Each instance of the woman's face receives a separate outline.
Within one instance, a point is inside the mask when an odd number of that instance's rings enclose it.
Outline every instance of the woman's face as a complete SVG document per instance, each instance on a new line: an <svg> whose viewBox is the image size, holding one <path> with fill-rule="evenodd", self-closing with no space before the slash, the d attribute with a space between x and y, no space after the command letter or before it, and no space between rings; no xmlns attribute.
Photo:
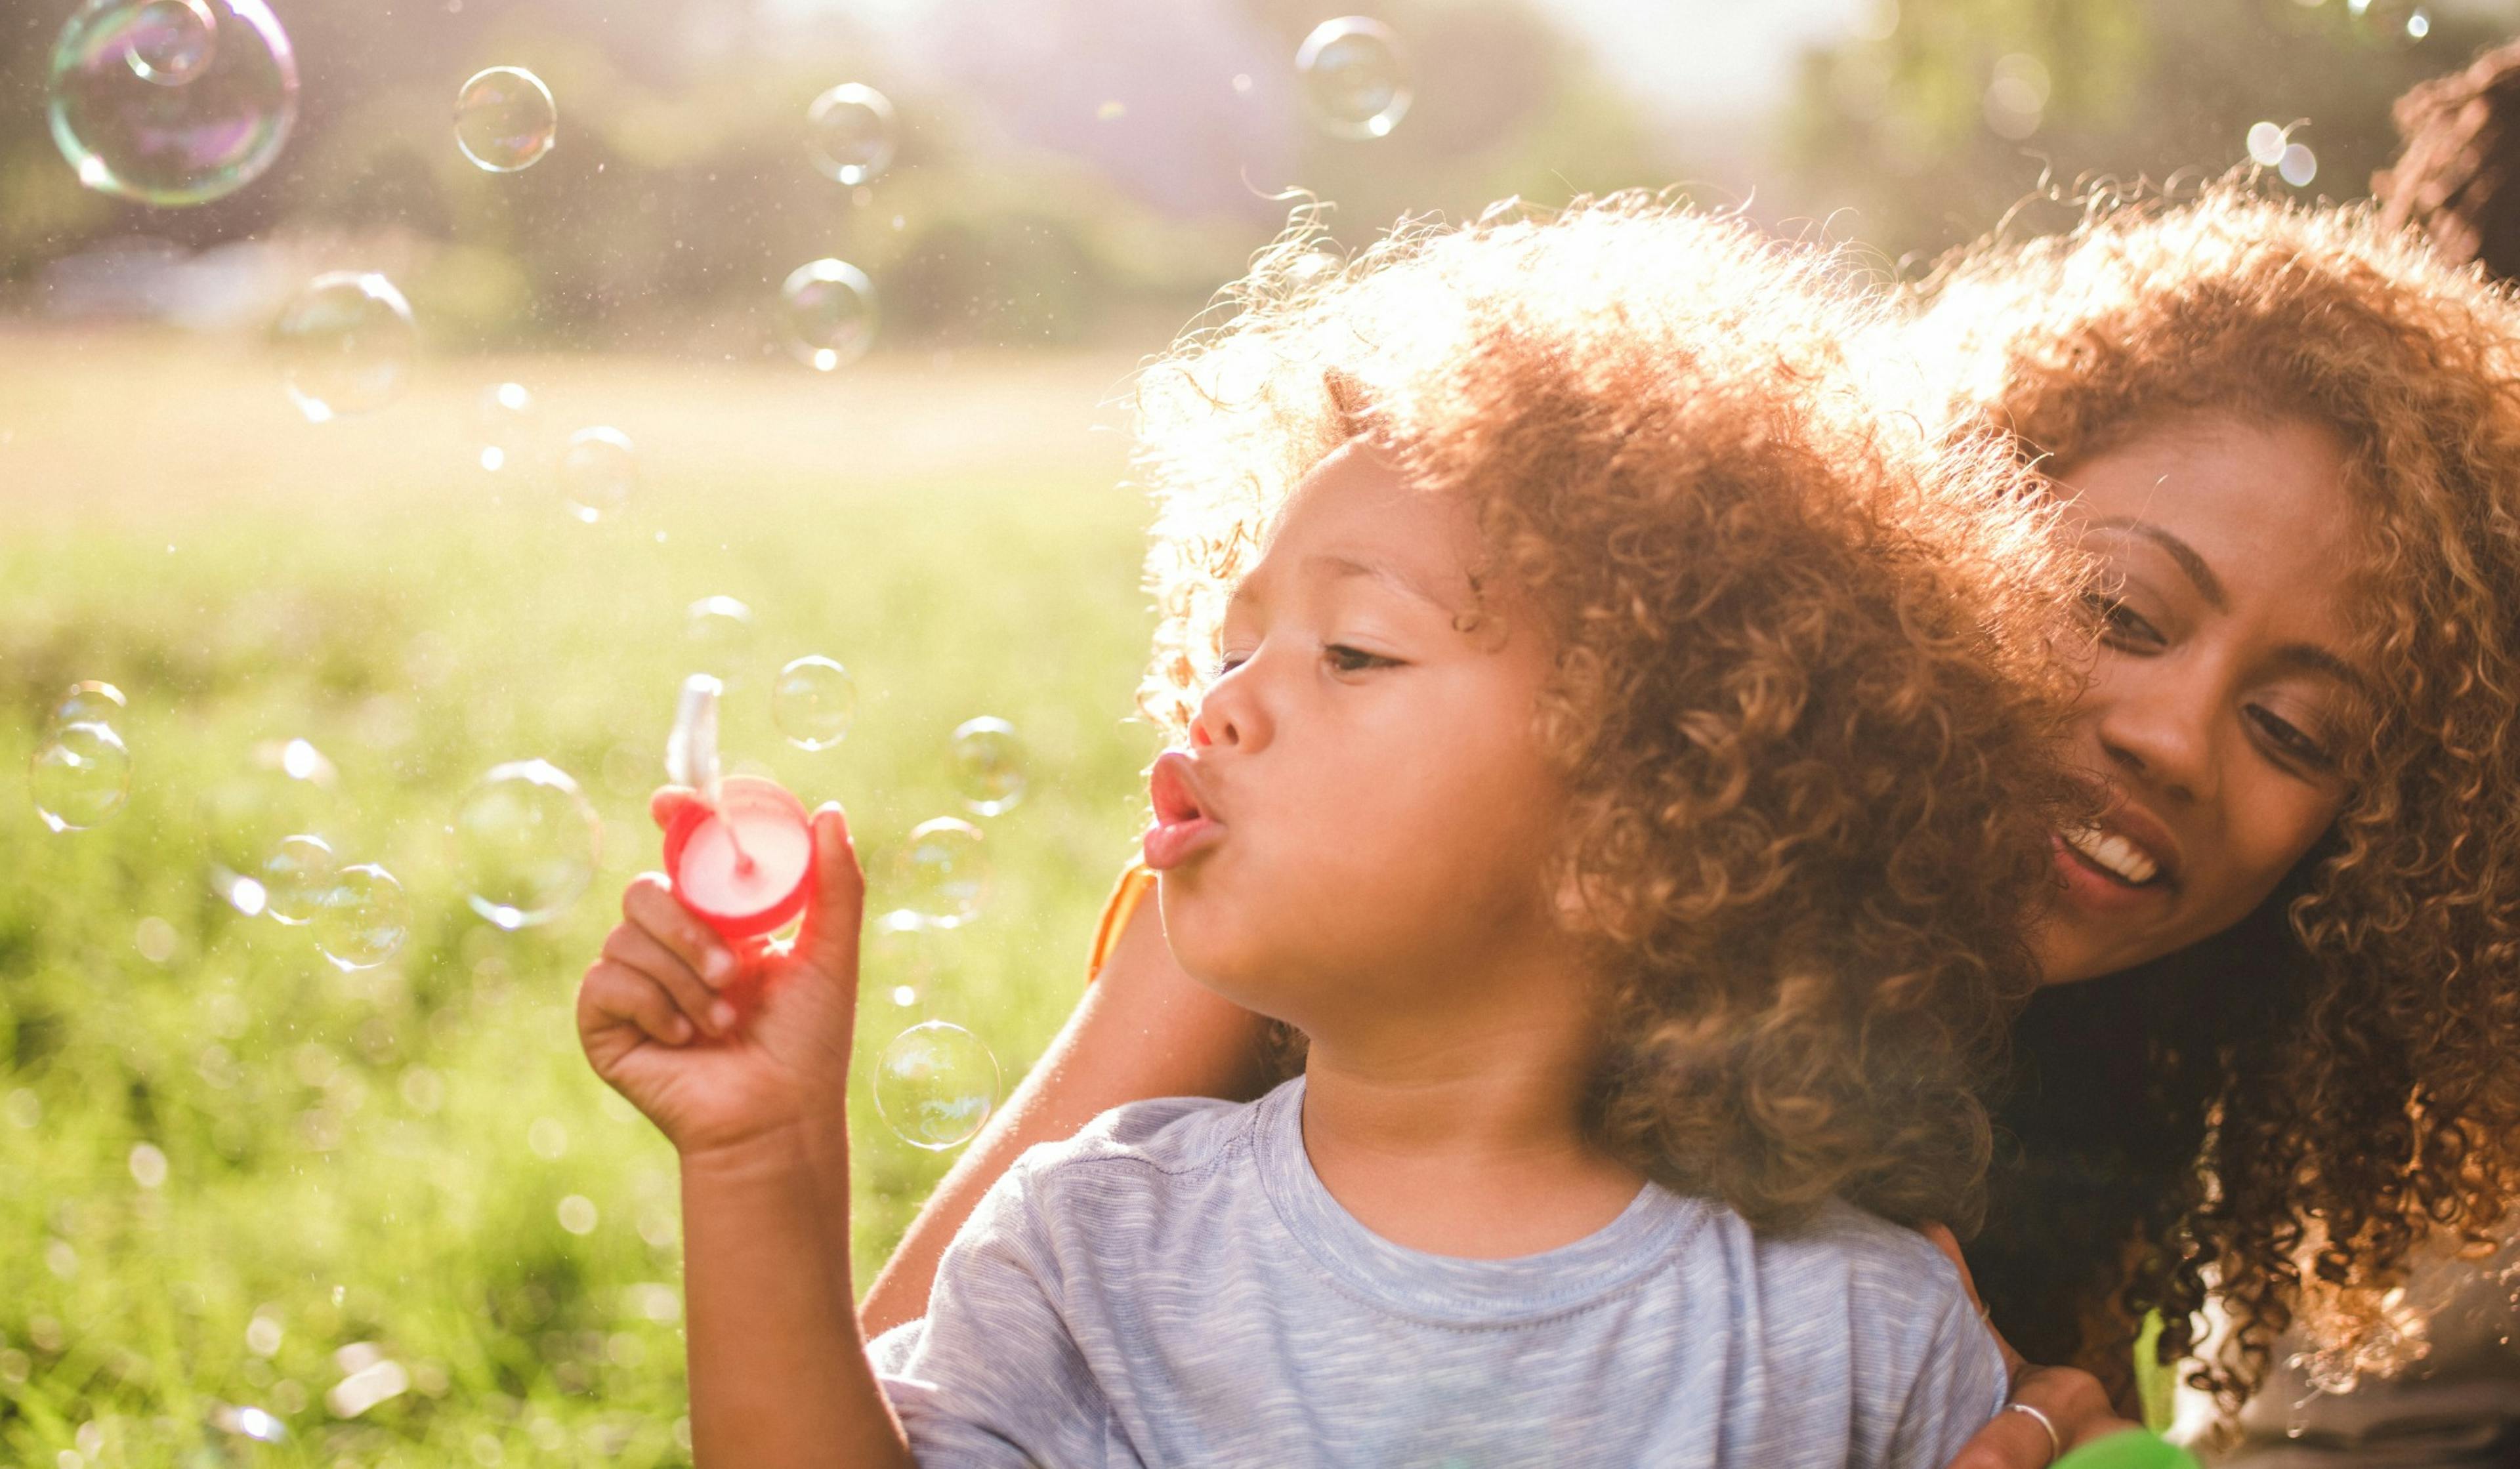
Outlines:
<svg viewBox="0 0 2520 1469"><path fill-rule="evenodd" d="M2342 444L2315 423L2211 415L2174 421L2058 470L2056 486L2087 545L2104 563L2100 651L2075 725L2075 757L2106 783L2110 809L2097 829L2060 834L2055 843L2056 902L2033 939L2048 984L2105 975L2184 948L2231 926L2260 904L2331 824L2346 795L2339 767L2366 725L2361 677L2345 659L2349 590L2358 567L2358 513L2347 495Z"/></svg>

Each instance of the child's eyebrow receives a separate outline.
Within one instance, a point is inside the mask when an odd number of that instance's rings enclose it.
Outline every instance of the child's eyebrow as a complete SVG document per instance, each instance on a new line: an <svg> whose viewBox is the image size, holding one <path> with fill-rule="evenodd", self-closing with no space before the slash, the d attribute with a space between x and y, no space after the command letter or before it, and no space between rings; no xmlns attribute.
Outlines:
<svg viewBox="0 0 2520 1469"><path fill-rule="evenodd" d="M1406 572L1391 564L1331 553L1316 553L1303 559L1301 570L1335 581L1358 577L1373 580L1451 616L1457 608ZM1245 577L1229 597L1226 611L1230 613L1243 606L1264 605L1260 593L1254 590L1255 577Z"/></svg>

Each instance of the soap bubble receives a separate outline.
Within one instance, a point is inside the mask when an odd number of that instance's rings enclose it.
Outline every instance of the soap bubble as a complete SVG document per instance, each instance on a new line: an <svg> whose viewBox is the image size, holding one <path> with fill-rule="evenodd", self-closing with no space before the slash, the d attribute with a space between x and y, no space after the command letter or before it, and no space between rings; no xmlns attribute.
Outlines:
<svg viewBox="0 0 2520 1469"><path fill-rule="evenodd" d="M60 726L30 759L29 787L39 819L56 833L93 828L120 811L127 796L131 773L130 754L117 734L106 724L77 722Z"/></svg>
<svg viewBox="0 0 2520 1469"><path fill-rule="evenodd" d="M70 724L87 723L113 726L127 711L127 701L116 686L101 681L83 681L71 686L53 709L47 724L47 734Z"/></svg>
<svg viewBox="0 0 2520 1469"><path fill-rule="evenodd" d="M877 323L872 284L863 272L846 262L827 257L796 268L783 285L780 308L781 332L792 354L815 370L828 372L860 359L871 346Z"/></svg>
<svg viewBox="0 0 2520 1469"><path fill-rule="evenodd" d="M636 489L638 473L637 454L631 440L619 430L606 425L584 428L571 435L562 454L560 472L562 491L572 514L589 524L623 511Z"/></svg>
<svg viewBox="0 0 2520 1469"><path fill-rule="evenodd" d="M50 61L49 121L55 141L85 187L161 207L196 204L226 197L262 174L277 156L295 120L297 76L290 39L262 0L87 0L64 25ZM212 22L205 31L198 29L202 15Z"/></svg>
<svg viewBox="0 0 2520 1469"><path fill-rule="evenodd" d="M310 928L318 949L337 966L345 971L368 969L385 961L400 948L411 926L411 907L403 889L387 870L373 863L340 868L319 893Z"/></svg>
<svg viewBox="0 0 2520 1469"><path fill-rule="evenodd" d="M929 987L942 969L944 931L931 928L912 914L898 912L880 916L871 924L862 963L862 988L866 993L888 992L897 1004L913 1003Z"/></svg>
<svg viewBox="0 0 2520 1469"><path fill-rule="evenodd" d="M773 721L791 744L806 750L822 750L842 742L852 724L856 701L855 682L842 665L827 656L804 656L784 666L772 690Z"/></svg>
<svg viewBox="0 0 2520 1469"><path fill-rule="evenodd" d="M529 167L551 152L557 137L557 107L547 86L531 70L498 66L475 73L460 90L455 111L456 139L465 156L486 172L513 173Z"/></svg>
<svg viewBox="0 0 2520 1469"><path fill-rule="evenodd" d="M1028 785L1022 745L1012 726L1002 718L982 717L968 721L954 731L950 747L956 786L967 808L979 816L997 816L1019 803Z"/></svg>
<svg viewBox="0 0 2520 1469"><path fill-rule="evenodd" d="M685 637L695 670L715 676L725 683L734 684L737 670L748 659L752 647L754 627L752 611L745 603L730 596L711 596L693 602L686 610Z"/></svg>
<svg viewBox="0 0 2520 1469"><path fill-rule="evenodd" d="M1325 21L1308 35L1297 53L1296 64L1306 99L1325 131L1351 140L1385 137L1409 110L1413 97L1409 67L1396 33L1377 22L1361 16Z"/></svg>
<svg viewBox="0 0 2520 1469"><path fill-rule="evenodd" d="M550 921L575 901L593 880L600 849L601 821L571 777L542 759L506 763L491 770L472 787L456 814L454 828L470 908L502 929L514 930Z"/></svg>
<svg viewBox="0 0 2520 1469"><path fill-rule="evenodd" d="M2284 149L2278 163L2278 173L2284 182L2295 187L2305 187L2315 179L2318 167L2316 156L2310 148L2304 144L2292 143Z"/></svg>
<svg viewBox="0 0 2520 1469"><path fill-rule="evenodd" d="M263 889L266 913L285 925L299 926L313 921L340 868L331 845L320 836L300 832L283 837L274 847L255 874Z"/></svg>
<svg viewBox="0 0 2520 1469"><path fill-rule="evenodd" d="M884 1047L878 1064L873 1090L879 1114L898 1135L915 1147L941 1151L966 1142L981 1129L996 1104L1001 1075L996 1060L979 1039L960 1026L933 1020L907 1028Z"/></svg>
<svg viewBox="0 0 2520 1469"><path fill-rule="evenodd" d="M208 63L216 48L217 22L205 0L145 0L134 9L128 32L127 64L143 79L161 86L181 86L193 80Z"/></svg>
<svg viewBox="0 0 2520 1469"><path fill-rule="evenodd" d="M816 168L833 181L853 187L872 182L886 166L895 153L896 128L893 108L884 95L860 83L848 83L827 90L809 107L807 148Z"/></svg>
<svg viewBox="0 0 2520 1469"><path fill-rule="evenodd" d="M938 818L917 826L894 856L888 914L903 913L941 930L959 927L979 915L990 887L990 868L980 829L956 818Z"/></svg>
<svg viewBox="0 0 2520 1469"><path fill-rule="evenodd" d="M309 423L325 423L340 415L376 411L397 398L407 385L418 347L418 334L407 300L385 277L377 273L336 272L317 277L291 304L278 322L277 334L287 358L287 388Z"/></svg>
<svg viewBox="0 0 2520 1469"><path fill-rule="evenodd" d="M2287 146L2286 130L2271 121L2259 121L2251 125L2246 134L2246 151L2252 162L2263 167L2274 167L2280 164Z"/></svg>
<svg viewBox="0 0 2520 1469"><path fill-rule="evenodd" d="M485 471L495 472L523 464L530 453L538 423L531 392L518 382L502 382L483 389L476 408L476 437L479 443L478 462Z"/></svg>

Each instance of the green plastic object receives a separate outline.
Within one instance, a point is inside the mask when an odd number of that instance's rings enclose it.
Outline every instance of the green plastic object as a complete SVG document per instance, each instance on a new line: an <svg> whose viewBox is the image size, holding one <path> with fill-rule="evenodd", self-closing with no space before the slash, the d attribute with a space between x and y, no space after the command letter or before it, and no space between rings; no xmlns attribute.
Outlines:
<svg viewBox="0 0 2520 1469"><path fill-rule="evenodd" d="M2198 1461L2185 1451L2146 1430L2131 1429L2079 1447L2054 1462L2051 1469L2198 1469Z"/></svg>

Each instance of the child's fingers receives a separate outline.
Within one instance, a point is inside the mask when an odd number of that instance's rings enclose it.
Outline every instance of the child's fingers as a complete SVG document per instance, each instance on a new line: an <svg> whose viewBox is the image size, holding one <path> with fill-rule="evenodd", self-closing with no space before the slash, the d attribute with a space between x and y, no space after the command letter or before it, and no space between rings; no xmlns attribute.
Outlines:
<svg viewBox="0 0 2520 1469"><path fill-rule="evenodd" d="M723 941L681 903L663 874L650 871L632 880L624 894L623 914L628 921L644 929L690 967L704 984L717 989L736 976L740 965Z"/></svg>
<svg viewBox="0 0 2520 1469"><path fill-rule="evenodd" d="M652 1039L665 1045L682 1046L695 1038L695 1027L654 980L636 970L608 958L590 967L579 989L580 1029L589 1031L627 1021Z"/></svg>
<svg viewBox="0 0 2520 1469"><path fill-rule="evenodd" d="M668 827L679 811L696 798L696 792L690 788L677 785L667 785L658 788L652 795L650 808L652 819L660 830Z"/></svg>
<svg viewBox="0 0 2520 1469"><path fill-rule="evenodd" d="M734 1009L705 986L688 964L643 928L628 922L616 926L606 938L601 957L649 977L664 990L681 1012L702 1030L713 1035L723 1032L735 1020Z"/></svg>
<svg viewBox="0 0 2520 1469"><path fill-rule="evenodd" d="M814 844L815 887L808 901L794 955L827 975L854 983L857 972L858 949L865 895L863 874L841 806L829 801L813 814L811 827Z"/></svg>

